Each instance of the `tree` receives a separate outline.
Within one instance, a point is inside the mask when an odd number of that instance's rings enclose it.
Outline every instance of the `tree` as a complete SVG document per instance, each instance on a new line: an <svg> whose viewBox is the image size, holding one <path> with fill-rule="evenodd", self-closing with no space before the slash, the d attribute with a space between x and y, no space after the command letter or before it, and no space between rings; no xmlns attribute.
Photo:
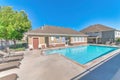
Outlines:
<svg viewBox="0 0 120 80"><path fill-rule="evenodd" d="M14 28L11 34L12 34L10 38L14 41L14 42L16 46L16 40L21 40L22 39L24 35L22 35L26 32L31 28L31 24L27 16L24 11L20 11L22 12L15 12L17 13L13 16L15 16L14 21L15 23L13 27L14 27Z"/></svg>
<svg viewBox="0 0 120 80"><path fill-rule="evenodd" d="M21 40L23 37L24 33L28 31L30 28L31 30L31 23L29 19L28 18L27 14L23 11L16 11L11 8L13 7L6 6L4 7L0 7L0 37L5 40L6 40L6 47L8 47L8 42L9 40L13 40L16 46L16 40Z"/></svg>

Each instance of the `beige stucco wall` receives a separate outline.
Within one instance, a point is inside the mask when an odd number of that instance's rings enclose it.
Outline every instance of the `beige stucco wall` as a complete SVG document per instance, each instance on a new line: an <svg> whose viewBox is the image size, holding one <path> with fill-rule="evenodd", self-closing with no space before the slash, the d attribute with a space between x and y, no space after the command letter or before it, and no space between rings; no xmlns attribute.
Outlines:
<svg viewBox="0 0 120 80"><path fill-rule="evenodd" d="M37 36L28 36L28 44L32 45L33 43L33 38L38 38L39 40L39 44L44 44L45 42L45 37Z"/></svg>
<svg viewBox="0 0 120 80"><path fill-rule="evenodd" d="M28 39L28 44L33 44L33 38L39 38L39 44L45 44L45 37L41 36L29 36ZM58 41L56 38L55 36L52 42L51 37L49 37L49 43L65 43L63 42L62 42L62 38L61 36ZM84 41L87 42L87 37L84 37ZM73 38L75 37L71 37L70 40L72 42L73 42Z"/></svg>
<svg viewBox="0 0 120 80"><path fill-rule="evenodd" d="M87 40L87 37L84 37L86 42L87 42L88 38Z"/></svg>
<svg viewBox="0 0 120 80"><path fill-rule="evenodd" d="M44 44L45 42L45 37L39 37L39 44Z"/></svg>
<svg viewBox="0 0 120 80"><path fill-rule="evenodd" d="M28 37L28 44L32 45L33 43L33 38L32 37Z"/></svg>
<svg viewBox="0 0 120 80"><path fill-rule="evenodd" d="M71 36L70 41L73 42L73 37L72 38Z"/></svg>
<svg viewBox="0 0 120 80"><path fill-rule="evenodd" d="M49 40L48 40L49 43L48 44L45 42L45 36L28 36L28 44L29 46L33 46L33 38L38 38L39 39L39 44L41 44L42 46L44 45L45 46L49 45L50 46L51 44L54 44L54 43L57 44L56 46L64 46L65 45L65 41L63 40L63 37L59 37L59 38L54 37L53 40L51 40L51 37L48 37ZM87 43L87 37L84 37L84 42L78 41L78 42L73 42L73 39L74 37L70 37L70 43ZM63 45L58 45L58 44L63 44ZM38 45L39 47L40 45ZM46 40L47 41L47 40Z"/></svg>

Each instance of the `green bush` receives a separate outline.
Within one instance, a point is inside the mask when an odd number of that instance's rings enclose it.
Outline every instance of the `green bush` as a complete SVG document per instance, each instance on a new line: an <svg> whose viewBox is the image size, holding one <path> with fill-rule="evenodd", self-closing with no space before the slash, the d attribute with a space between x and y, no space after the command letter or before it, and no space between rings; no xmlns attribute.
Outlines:
<svg viewBox="0 0 120 80"><path fill-rule="evenodd" d="M13 48L9 50L16 51L24 51L25 49L25 47L21 48L15 48L13 50Z"/></svg>
<svg viewBox="0 0 120 80"><path fill-rule="evenodd" d="M16 44L16 48L14 45L9 46L10 50L15 51L24 51L27 47L27 43L18 43L20 44Z"/></svg>
<svg viewBox="0 0 120 80"><path fill-rule="evenodd" d="M16 44L16 47L13 45L8 46L12 49L19 48L24 48L22 47L27 48L27 43L18 43L20 44Z"/></svg>
<svg viewBox="0 0 120 80"><path fill-rule="evenodd" d="M119 38L115 41L120 42L120 38Z"/></svg>

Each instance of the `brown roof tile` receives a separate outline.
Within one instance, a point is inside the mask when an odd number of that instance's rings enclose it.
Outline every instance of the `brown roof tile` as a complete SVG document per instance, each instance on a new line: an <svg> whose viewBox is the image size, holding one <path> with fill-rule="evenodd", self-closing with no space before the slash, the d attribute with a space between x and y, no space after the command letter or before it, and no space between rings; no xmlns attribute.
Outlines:
<svg viewBox="0 0 120 80"><path fill-rule="evenodd" d="M71 34L76 35L74 34L78 35L81 35L86 36L86 35L80 32L73 30L69 28L66 28L54 26L44 26L38 29L29 31L28 34L59 34L57 35L61 34L65 35L63 34L73 35Z"/></svg>
<svg viewBox="0 0 120 80"><path fill-rule="evenodd" d="M104 25L98 24L94 24L96 25L92 25L80 31L81 32L85 33L88 32L99 32L104 31L115 30L115 29Z"/></svg>

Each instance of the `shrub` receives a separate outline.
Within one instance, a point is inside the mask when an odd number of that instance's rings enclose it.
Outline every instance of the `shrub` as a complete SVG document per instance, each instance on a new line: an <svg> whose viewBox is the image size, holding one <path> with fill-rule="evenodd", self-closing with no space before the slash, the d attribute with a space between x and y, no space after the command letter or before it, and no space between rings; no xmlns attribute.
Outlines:
<svg viewBox="0 0 120 80"><path fill-rule="evenodd" d="M13 48L9 50L14 51L24 51L25 49L25 47L21 47L23 48L15 48L13 50Z"/></svg>
<svg viewBox="0 0 120 80"><path fill-rule="evenodd" d="M116 41L116 42L120 42L120 38L119 37Z"/></svg>
<svg viewBox="0 0 120 80"><path fill-rule="evenodd" d="M27 43L19 43L18 45L17 43L15 48L14 45L11 45L9 46L10 50L15 51L24 51L27 47Z"/></svg>

